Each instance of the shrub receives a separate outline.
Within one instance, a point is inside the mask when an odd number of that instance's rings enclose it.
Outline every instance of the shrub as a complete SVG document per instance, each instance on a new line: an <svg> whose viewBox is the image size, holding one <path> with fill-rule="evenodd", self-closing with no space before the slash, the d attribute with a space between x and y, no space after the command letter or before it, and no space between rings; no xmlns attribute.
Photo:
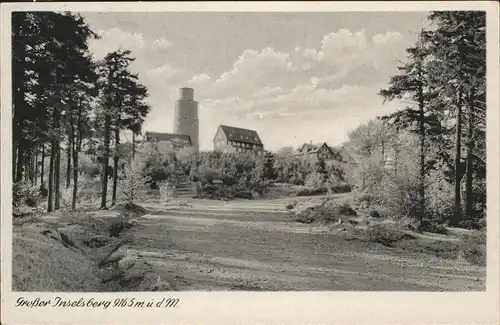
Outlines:
<svg viewBox="0 0 500 325"><path fill-rule="evenodd" d="M64 188L61 192L61 207L64 209L70 209L71 207L73 191L73 188L71 187L69 188Z"/></svg>
<svg viewBox="0 0 500 325"><path fill-rule="evenodd" d="M132 225L130 222L122 220L118 220L120 221L113 221L110 225L108 229L109 236L112 237L119 237L122 232L132 227Z"/></svg>
<svg viewBox="0 0 500 325"><path fill-rule="evenodd" d="M340 185L332 187L329 188L330 192L335 193L346 193L351 192L351 186L347 184L342 184L344 185Z"/></svg>
<svg viewBox="0 0 500 325"><path fill-rule="evenodd" d="M234 185L230 187L229 188L230 192L233 197L234 195L234 198L251 199L253 198L253 196L252 191L245 187L240 185Z"/></svg>
<svg viewBox="0 0 500 325"><path fill-rule="evenodd" d="M349 216L356 216L356 211L349 205L350 204L346 202L339 206L338 207L338 213L342 215Z"/></svg>
<svg viewBox="0 0 500 325"><path fill-rule="evenodd" d="M142 166L135 160L134 160L123 169L121 176L121 182L120 186L122 198L128 203L134 203L137 199L139 194L139 190L142 184L146 182L150 181L150 177L144 177L142 170Z"/></svg>
<svg viewBox="0 0 500 325"><path fill-rule="evenodd" d="M81 173L84 177L87 177L92 179L100 176L101 172L101 165L96 161L87 155L83 155L79 158L78 167L78 168Z"/></svg>
<svg viewBox="0 0 500 325"><path fill-rule="evenodd" d="M17 182L13 184L13 207L20 207L21 205L25 205L29 207L34 207L38 204L40 197L40 189L38 186L34 186L30 183L25 181L20 181L22 182Z"/></svg>
<svg viewBox="0 0 500 325"><path fill-rule="evenodd" d="M440 258L454 260L461 259L475 265L486 266L486 252L485 233L480 234L462 235L461 241L434 241L423 244L423 246L418 246L412 245L404 248L407 249L418 250L425 253L433 255Z"/></svg>
<svg viewBox="0 0 500 325"><path fill-rule="evenodd" d="M215 179L219 179L220 177L218 171L210 167L204 165L199 168L199 177L202 182L212 184Z"/></svg>
<svg viewBox="0 0 500 325"><path fill-rule="evenodd" d="M323 206L319 206L315 207L311 207L295 215L295 221L297 222L309 224L314 222L319 223L329 223L333 222L338 221L339 215L334 214L331 210L328 209Z"/></svg>
<svg viewBox="0 0 500 325"><path fill-rule="evenodd" d="M335 203L329 206L325 200L325 202L317 206L310 207L300 212L295 214L295 221L303 223L311 223L315 222L320 223L327 223L336 222L340 219L342 219L342 216L347 217L356 215L356 211L352 209L348 203L339 204Z"/></svg>
<svg viewBox="0 0 500 325"><path fill-rule="evenodd" d="M305 186L309 188L316 188L323 187L324 181L323 183L324 176L321 174L317 172L312 172L306 177L305 182Z"/></svg>
<svg viewBox="0 0 500 325"><path fill-rule="evenodd" d="M437 222L438 221L430 220L423 220L419 227L419 230L433 233L442 234L446 234L449 232L448 231L444 225Z"/></svg>
<svg viewBox="0 0 500 325"><path fill-rule="evenodd" d="M407 239L415 239L415 237L411 235L405 233L397 229L393 228L393 226L389 225L380 224L376 224L368 228L368 239L373 242L375 242L391 247L399 241Z"/></svg>
<svg viewBox="0 0 500 325"><path fill-rule="evenodd" d="M431 214L432 218L441 221L448 220L454 215L455 199L455 190L454 185L449 183L441 177L439 175L436 171L428 178L434 180L427 189L426 197L427 199L427 211Z"/></svg>
<svg viewBox="0 0 500 325"><path fill-rule="evenodd" d="M323 195L328 193L328 189L325 187L317 187L319 188L307 189L303 189L299 190L296 194L296 196L308 196Z"/></svg>
<svg viewBox="0 0 500 325"><path fill-rule="evenodd" d="M483 229L486 227L486 218L471 218L459 221L457 226L461 228L478 230Z"/></svg>
<svg viewBox="0 0 500 325"><path fill-rule="evenodd" d="M165 203L171 201L174 195L174 188L172 183L168 182L164 182L159 185L160 197L161 202Z"/></svg>
<svg viewBox="0 0 500 325"><path fill-rule="evenodd" d="M223 182L223 184L231 186L232 185L238 184L238 180L228 175L224 175L226 174L222 175L221 175L219 179Z"/></svg>

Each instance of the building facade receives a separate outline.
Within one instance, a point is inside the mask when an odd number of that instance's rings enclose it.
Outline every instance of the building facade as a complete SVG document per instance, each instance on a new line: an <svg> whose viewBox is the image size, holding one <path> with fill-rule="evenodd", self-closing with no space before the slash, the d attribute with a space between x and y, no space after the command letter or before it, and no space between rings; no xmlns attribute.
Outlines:
<svg viewBox="0 0 500 325"><path fill-rule="evenodd" d="M193 147L192 141L189 135L181 134L162 133L152 132L146 132L144 138L144 142L148 143L153 144L157 147L160 152L176 151L188 147Z"/></svg>
<svg viewBox="0 0 500 325"><path fill-rule="evenodd" d="M198 153L199 147L199 131L198 108L198 102L194 100L194 90L191 88L180 88L179 95L180 95L180 99L176 101L174 111L174 134L189 136L193 147Z"/></svg>
<svg viewBox="0 0 500 325"><path fill-rule="evenodd" d="M320 159L326 160L333 159L334 155L334 153L332 149L325 143L319 144L306 143L299 148L297 154L295 155L299 156L308 157L314 157Z"/></svg>
<svg viewBox="0 0 500 325"><path fill-rule="evenodd" d="M255 152L260 154L264 152L264 146L257 132L253 130L233 127L224 125L220 125L213 140L213 144L214 150L224 152Z"/></svg>

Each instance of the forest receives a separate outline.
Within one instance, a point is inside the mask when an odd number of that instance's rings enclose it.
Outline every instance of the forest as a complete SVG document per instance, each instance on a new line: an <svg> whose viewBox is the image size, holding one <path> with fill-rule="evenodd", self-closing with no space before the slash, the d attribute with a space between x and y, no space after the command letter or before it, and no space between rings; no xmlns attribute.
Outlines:
<svg viewBox="0 0 500 325"><path fill-rule="evenodd" d="M28 208L38 208L44 213L62 209L76 210L84 207L83 192L92 192L89 204L102 210L122 200L137 200L137 189L142 186L158 187L171 179L177 170L185 173L197 186L199 194L214 193L214 180L220 180L232 197L251 198L254 191L263 196L275 184L295 184L311 195L350 191L354 201L367 206L383 216L414 219L423 230L430 222L468 228L484 228L486 220L486 15L479 11L432 12L429 16L430 26L419 32L419 39L407 52L407 59L398 66L399 73L391 77L387 87L379 92L381 101L395 101L401 104L398 112L372 120L350 132L348 141L334 150L335 158L330 161L304 159L294 155L295 148L289 147L264 155L210 152L195 153L189 150L162 154L151 145L142 159L136 155L135 136L141 134L144 121L151 109L147 102L148 90L129 67L134 58L130 50L118 50L107 54L103 60L96 60L89 50L88 41L99 36L89 28L81 16L70 13L34 12L13 13L13 62L13 158L12 165L14 214L21 214ZM123 141L120 133L125 130L131 131L134 136L131 144Z"/></svg>

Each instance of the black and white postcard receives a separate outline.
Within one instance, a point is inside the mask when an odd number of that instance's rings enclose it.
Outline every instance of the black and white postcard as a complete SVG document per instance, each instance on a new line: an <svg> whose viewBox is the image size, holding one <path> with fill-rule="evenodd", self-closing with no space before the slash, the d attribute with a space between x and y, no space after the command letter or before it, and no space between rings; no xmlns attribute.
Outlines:
<svg viewBox="0 0 500 325"><path fill-rule="evenodd" d="M499 78L499 5L495 2L458 2L218 2L11 3L2 5L1 64L2 324L71 324L76 323L261 324L402 323L499 324Z"/></svg>

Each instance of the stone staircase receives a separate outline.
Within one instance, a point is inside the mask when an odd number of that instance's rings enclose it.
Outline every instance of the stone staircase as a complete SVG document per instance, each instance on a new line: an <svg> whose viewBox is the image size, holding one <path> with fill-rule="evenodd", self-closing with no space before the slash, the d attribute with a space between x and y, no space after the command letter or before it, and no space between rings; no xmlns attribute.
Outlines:
<svg viewBox="0 0 500 325"><path fill-rule="evenodd" d="M178 171L177 173L176 171L175 182L174 197L188 198L192 198L196 193L196 192L193 185L190 181L188 176L183 173Z"/></svg>

